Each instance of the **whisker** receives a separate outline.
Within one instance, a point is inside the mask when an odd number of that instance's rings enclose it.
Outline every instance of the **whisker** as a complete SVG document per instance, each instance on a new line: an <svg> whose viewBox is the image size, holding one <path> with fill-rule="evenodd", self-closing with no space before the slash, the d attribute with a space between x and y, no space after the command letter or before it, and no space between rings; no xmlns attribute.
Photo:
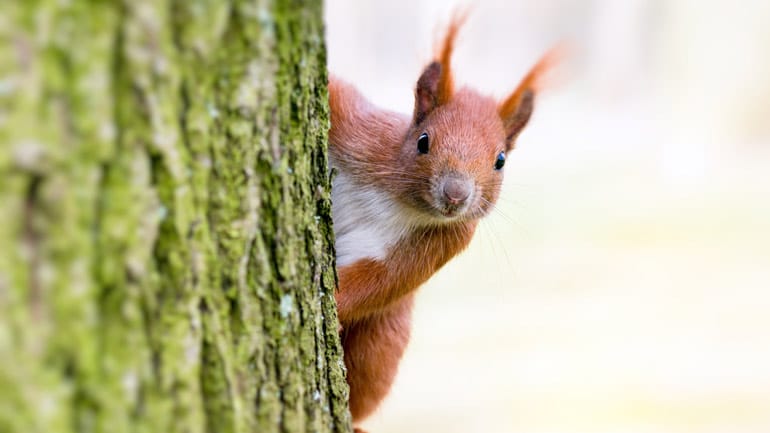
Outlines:
<svg viewBox="0 0 770 433"><path fill-rule="evenodd" d="M511 259L505 244L500 237L495 237L495 239L501 246L503 252L503 256L508 269L513 269L513 262ZM492 228L493 232L501 232L495 226L494 219L486 219L485 222Z"/></svg>

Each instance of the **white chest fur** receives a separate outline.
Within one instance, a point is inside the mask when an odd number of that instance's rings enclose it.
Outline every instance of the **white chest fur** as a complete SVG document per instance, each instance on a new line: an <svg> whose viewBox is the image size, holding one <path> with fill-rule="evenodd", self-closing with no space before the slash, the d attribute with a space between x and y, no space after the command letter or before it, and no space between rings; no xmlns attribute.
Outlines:
<svg viewBox="0 0 770 433"><path fill-rule="evenodd" d="M332 192L332 213L336 242L337 266L344 266L365 258L381 260L388 256L388 249L409 233L413 226L413 221L406 217L399 204L390 198L388 194L371 186L364 186L354 183L350 177L343 172L338 172L333 181Z"/></svg>

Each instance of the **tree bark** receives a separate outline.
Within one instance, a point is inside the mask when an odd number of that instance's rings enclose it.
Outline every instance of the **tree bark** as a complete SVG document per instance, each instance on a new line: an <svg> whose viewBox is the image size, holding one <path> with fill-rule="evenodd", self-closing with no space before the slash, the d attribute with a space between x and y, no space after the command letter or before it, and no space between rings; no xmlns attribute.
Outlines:
<svg viewBox="0 0 770 433"><path fill-rule="evenodd" d="M0 400L0 432L93 432L347 432L351 430L334 298L335 282L326 149L328 122L325 53L320 1L242 0L6 1L0 7Z"/></svg>

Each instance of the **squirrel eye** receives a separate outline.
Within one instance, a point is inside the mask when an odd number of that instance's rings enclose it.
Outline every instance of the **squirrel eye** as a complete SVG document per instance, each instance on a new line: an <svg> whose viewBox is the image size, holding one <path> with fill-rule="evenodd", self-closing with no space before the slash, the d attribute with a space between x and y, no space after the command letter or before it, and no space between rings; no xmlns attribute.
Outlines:
<svg viewBox="0 0 770 433"><path fill-rule="evenodd" d="M495 164L495 170L500 170L504 166L506 157L504 152L500 152L497 157Z"/></svg>
<svg viewBox="0 0 770 433"><path fill-rule="evenodd" d="M429 138L427 134L428 133L422 133L419 137L417 142L417 146L418 150L421 154L427 154L429 150Z"/></svg>

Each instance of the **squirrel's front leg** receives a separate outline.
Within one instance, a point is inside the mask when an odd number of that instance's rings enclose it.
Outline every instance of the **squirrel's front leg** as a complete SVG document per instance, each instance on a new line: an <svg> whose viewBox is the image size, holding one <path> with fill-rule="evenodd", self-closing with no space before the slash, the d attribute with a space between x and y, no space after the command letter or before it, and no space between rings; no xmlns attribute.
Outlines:
<svg viewBox="0 0 770 433"><path fill-rule="evenodd" d="M338 268L339 288L335 296L337 304L339 319L344 329L348 324L379 313L391 307L391 303L396 302L408 292L410 287L403 284L403 277L389 268L388 263L369 259L362 259L354 263Z"/></svg>
<svg viewBox="0 0 770 433"><path fill-rule="evenodd" d="M409 339L413 296L407 295L393 304L391 308L351 323L343 324L342 338L345 362L347 369L347 380L350 387L350 408L354 423L359 422L372 413L379 405L390 389L396 374L398 365Z"/></svg>

